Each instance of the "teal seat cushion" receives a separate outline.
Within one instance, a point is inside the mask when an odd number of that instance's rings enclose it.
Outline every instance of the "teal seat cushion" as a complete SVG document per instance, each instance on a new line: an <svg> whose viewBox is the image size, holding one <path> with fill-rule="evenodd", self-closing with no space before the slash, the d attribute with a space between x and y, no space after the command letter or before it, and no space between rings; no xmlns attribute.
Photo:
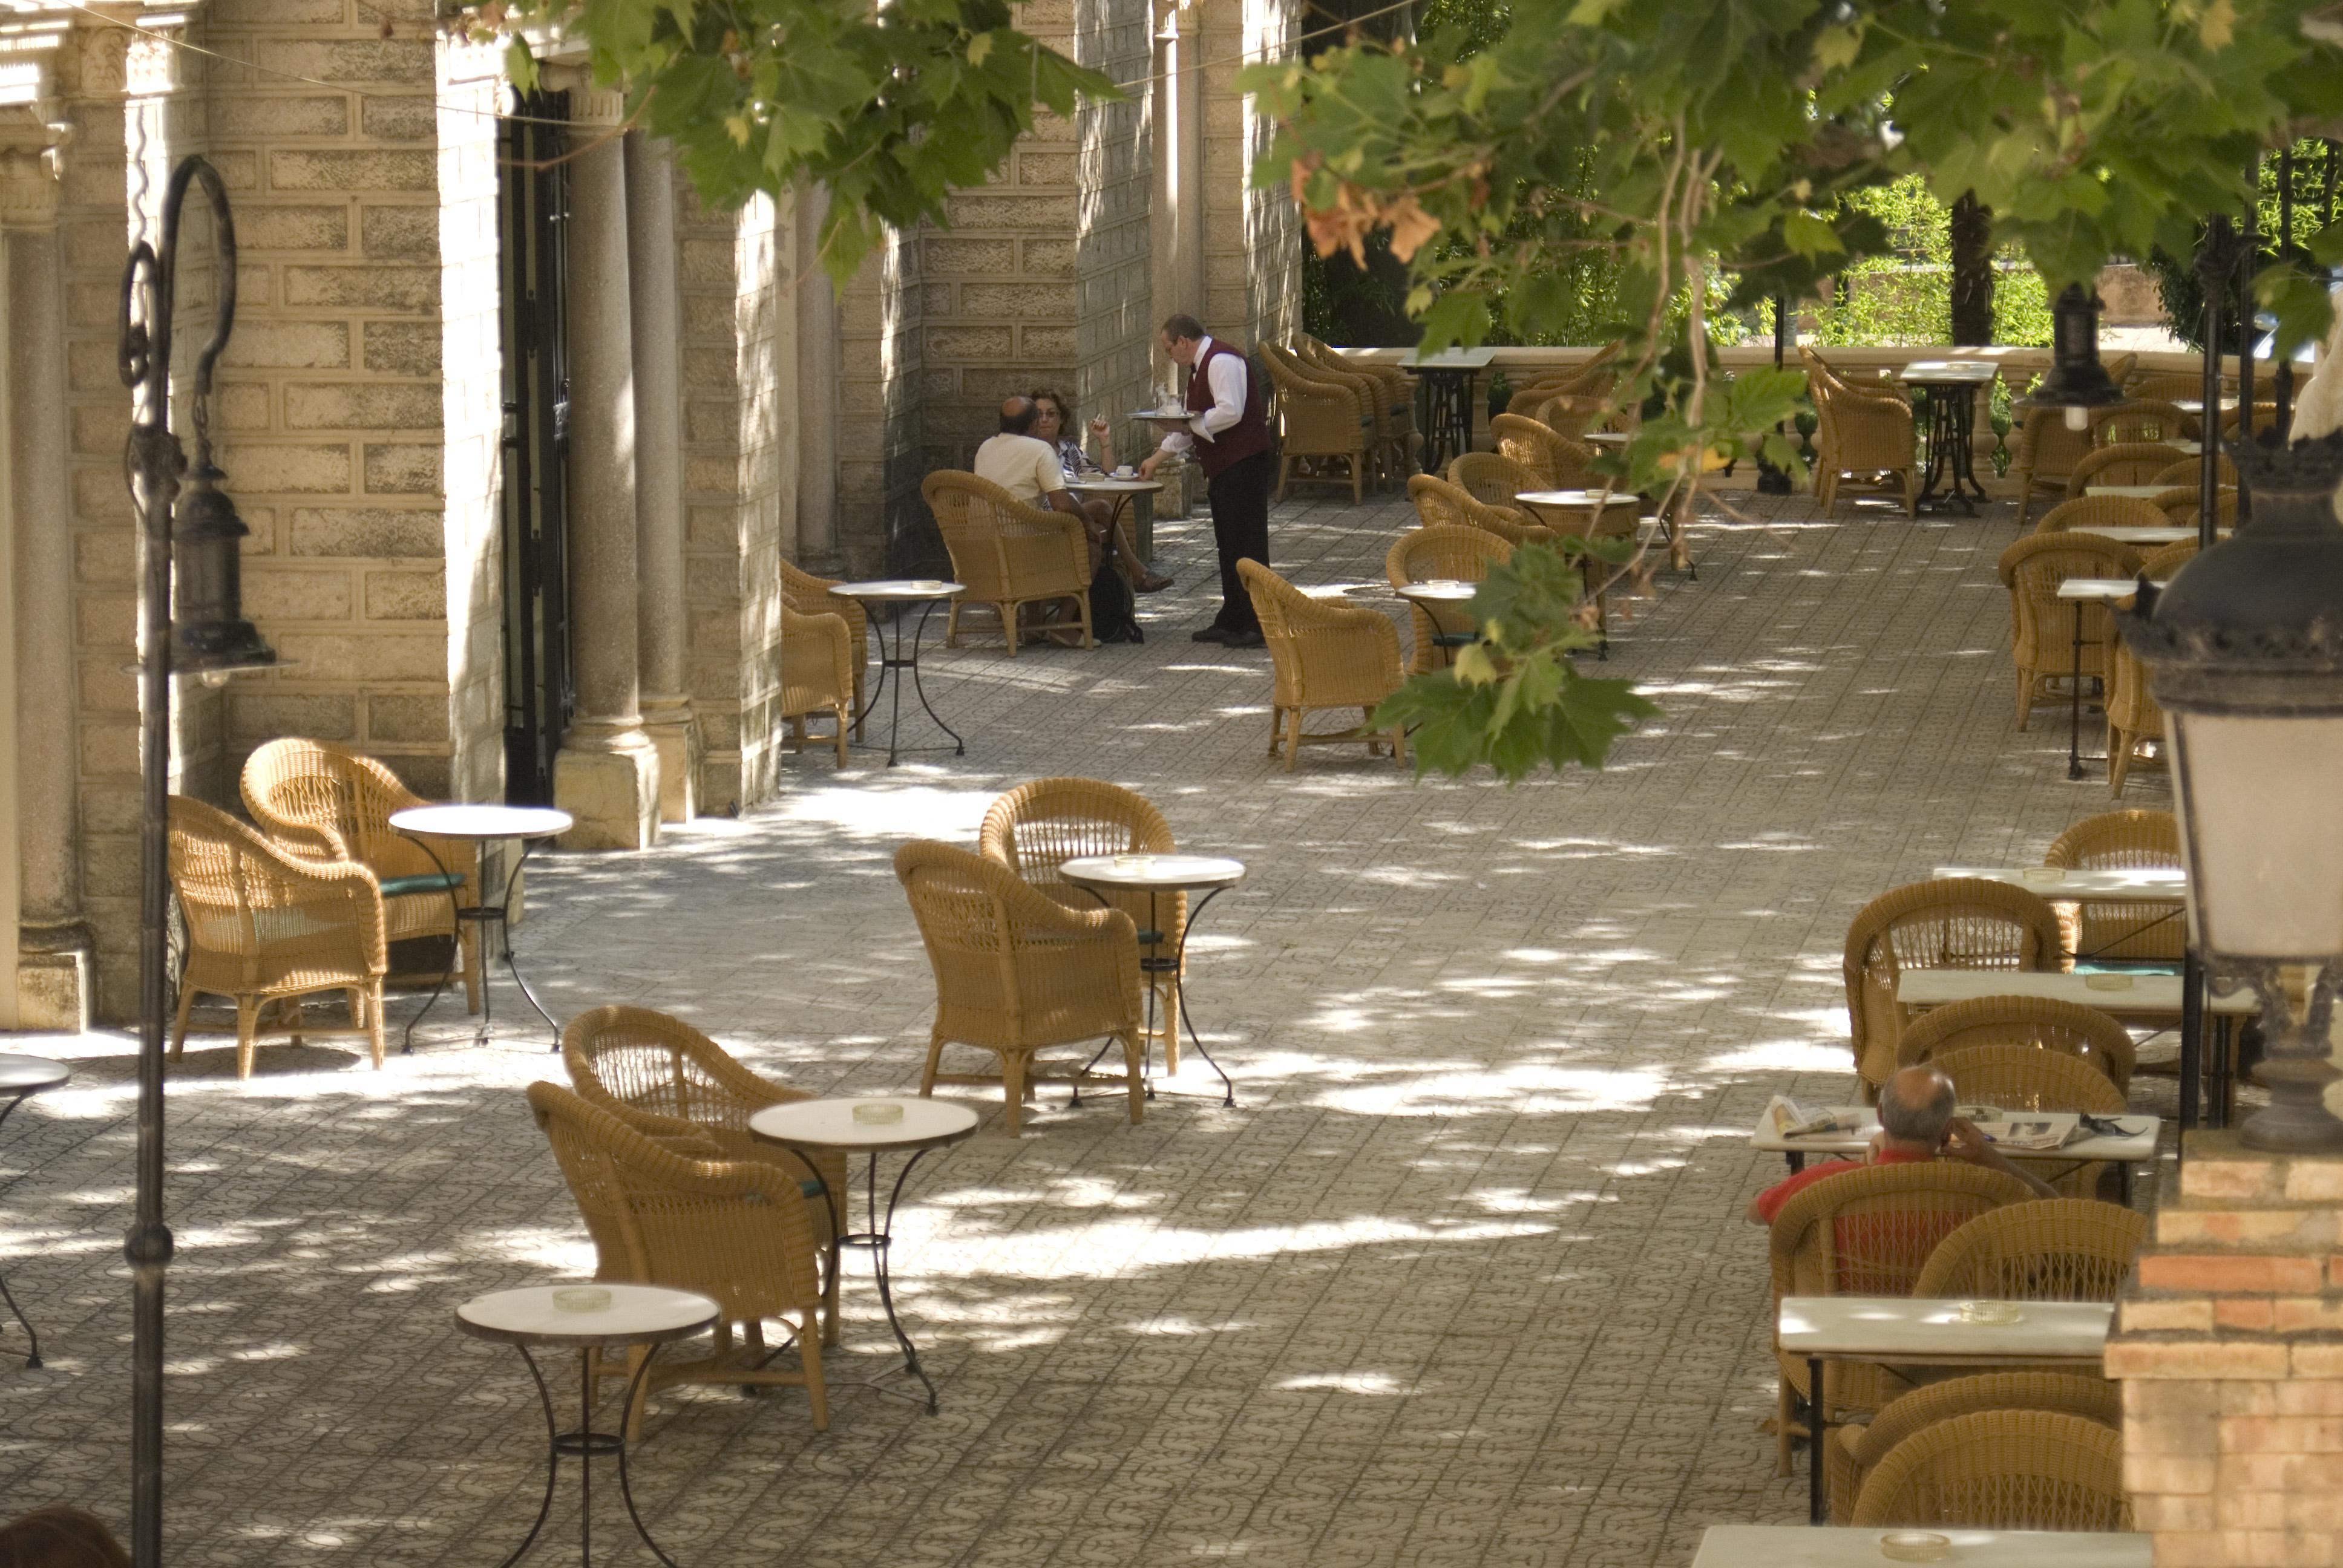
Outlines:
<svg viewBox="0 0 2343 1568"><path fill-rule="evenodd" d="M809 1199L821 1198L826 1193L826 1184L819 1178L801 1181L799 1185L802 1195Z"/></svg>
<svg viewBox="0 0 2343 1568"><path fill-rule="evenodd" d="M434 872L384 879L379 885L382 897L390 898L424 893L445 893L461 887L463 879L459 874Z"/></svg>

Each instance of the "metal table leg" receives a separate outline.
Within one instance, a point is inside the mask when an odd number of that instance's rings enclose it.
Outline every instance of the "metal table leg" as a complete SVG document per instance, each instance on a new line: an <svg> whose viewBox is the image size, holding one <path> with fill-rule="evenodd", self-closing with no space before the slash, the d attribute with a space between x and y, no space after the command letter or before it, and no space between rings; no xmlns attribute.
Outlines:
<svg viewBox="0 0 2343 1568"><path fill-rule="evenodd" d="M965 756L964 739L939 717L925 695L920 675L919 656L925 628L938 601L930 600L922 605L920 616L912 635L910 657L903 657L902 616L899 613L891 622L878 621L880 674L854 725L857 734L890 686L890 672L908 671L918 700L930 720L952 739L954 756ZM903 676L896 674L892 682L887 766L897 766L900 752L899 739ZM1013 624L1004 629L1011 639L1019 634ZM890 623L893 633L891 650L887 638Z"/></svg>
<svg viewBox="0 0 2343 1568"><path fill-rule="evenodd" d="M1224 1087L1224 1106L1232 1108L1235 1104L1232 1081L1210 1053L1193 1027L1192 1011L1184 995L1184 952L1187 940L1202 911L1225 888L1213 888L1192 908L1182 927L1173 959L1173 988L1178 1022L1186 1028L1191 1041L1197 1052L1221 1079Z"/></svg>
<svg viewBox="0 0 2343 1568"><path fill-rule="evenodd" d="M834 1276L840 1266L843 1248L854 1247L872 1253L875 1280L889 1326L905 1358L901 1370L919 1379L925 1391L925 1398L870 1380L849 1383L828 1382L826 1388L861 1387L924 1404L930 1416L938 1413L940 1403L936 1387L921 1364L916 1346L900 1322L892 1298L890 1268L892 1221L910 1173L930 1150L913 1150L895 1180L882 1219L877 1202L877 1150L868 1154L867 1181L869 1230L851 1233L845 1229L850 1195L829 1190L833 1237L830 1262Z"/></svg>
<svg viewBox="0 0 2343 1568"><path fill-rule="evenodd" d="M1827 1430L1824 1360L1812 1357L1808 1358L1810 1413L1808 1421L1809 1503L1810 1524L1822 1525L1828 1523L1824 1454Z"/></svg>
<svg viewBox="0 0 2343 1568"><path fill-rule="evenodd" d="M548 1447L546 1487L538 1516L525 1537L498 1567L509 1568L529 1550L548 1517L561 1457L573 1456L580 1460L580 1521L581 1568L591 1568L592 1461L600 1455L616 1457L622 1496L634 1526L645 1545L668 1568L679 1568L649 1533L631 1493L624 1422L659 1347L648 1346L643 1361L628 1382L617 1432L596 1432L593 1423L595 1382L590 1352L580 1350L580 1425L575 1432L558 1432L549 1388L539 1367L525 1344L516 1344L537 1386L546 1421Z"/></svg>
<svg viewBox="0 0 2343 1568"><path fill-rule="evenodd" d="M2192 944L2184 949L2178 1097L2179 1129L2185 1133L2199 1124L2203 1064L2203 1036L2205 991L2202 962Z"/></svg>
<svg viewBox="0 0 2343 1568"><path fill-rule="evenodd" d="M462 907L452 886L448 892L458 926L469 920L480 928L476 940L484 945L488 940L488 925L496 925L502 960L516 987L553 1033L552 1050L560 1050L560 1025L533 994L518 970L509 942L508 911L523 867L535 846L535 839L519 839L520 849L507 878L501 902ZM448 968L438 980L424 1007L406 1025L402 1052L413 1052L415 1030L447 987L462 957L459 940L451 951ZM481 969L481 1019L475 1034L475 1044L485 1044L490 1035L493 1017L492 954L484 954ZM425 839L418 835L411 839L425 849L444 879L453 877Z"/></svg>
<svg viewBox="0 0 2343 1568"><path fill-rule="evenodd" d="M2083 602L2078 599L2074 602L2070 709L2070 739L2068 778L2077 781L2084 778L2079 754L2079 728L2081 707L2081 681Z"/></svg>
<svg viewBox="0 0 2343 1568"><path fill-rule="evenodd" d="M4 1302L28 1337L29 1348L25 1364L28 1369L39 1369L45 1364L40 1354L37 1332L7 1288L5 1274L0 1274L0 1302ZM10 1114L26 1099L38 1091L28 1089L11 1097L5 1105L0 1105L0 1124L4 1124Z"/></svg>

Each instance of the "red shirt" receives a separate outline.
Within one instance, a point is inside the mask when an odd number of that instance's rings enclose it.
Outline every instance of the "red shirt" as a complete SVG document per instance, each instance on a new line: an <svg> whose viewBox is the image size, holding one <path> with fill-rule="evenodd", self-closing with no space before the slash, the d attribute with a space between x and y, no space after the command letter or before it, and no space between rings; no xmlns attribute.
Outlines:
<svg viewBox="0 0 2343 1568"><path fill-rule="evenodd" d="M1827 1177L1862 1167L1866 1161L1836 1159L1806 1167L1762 1191L1755 1201L1758 1212L1769 1225L1790 1196ZM1893 1150L1880 1150L1868 1162L1875 1165L1931 1161L1935 1156L1912 1154Z"/></svg>

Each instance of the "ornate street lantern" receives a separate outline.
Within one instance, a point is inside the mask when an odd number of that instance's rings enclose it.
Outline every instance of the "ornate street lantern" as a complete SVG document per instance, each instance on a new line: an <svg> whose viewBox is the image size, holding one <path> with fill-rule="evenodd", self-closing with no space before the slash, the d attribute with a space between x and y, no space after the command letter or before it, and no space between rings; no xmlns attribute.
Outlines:
<svg viewBox="0 0 2343 1568"><path fill-rule="evenodd" d="M2122 402L2124 393L2107 374L2099 358L2097 342L2099 301L2095 292L2079 284L2069 284L2054 302L2053 369L2030 396L2035 404L2065 405L2066 427L2078 431L2088 427L2089 409Z"/></svg>
<svg viewBox="0 0 2343 1568"><path fill-rule="evenodd" d="M2217 990L2250 986L2260 999L2267 1050L2258 1073L2273 1096L2240 1130L2253 1148L2294 1151L2343 1149L2343 1123L2323 1106L2324 1087L2340 1075L2329 1061L2329 1013L2343 974L2343 838L2336 816L2337 781L2343 779L2343 532L2333 502L2343 476L2343 432L2284 447L2273 431L2263 441L2233 443L2230 452L2257 500L2251 521L2184 566L2160 594L2146 583L2120 629L2150 671L2154 697L2166 716L2187 874L2189 940Z"/></svg>
<svg viewBox="0 0 2343 1568"><path fill-rule="evenodd" d="M240 609L240 546L248 530L218 485L225 477L213 460L208 433L213 372L233 330L237 268L233 221L225 187L212 165L191 156L175 168L162 207L160 250L142 241L132 250L123 276L118 367L136 401L127 466L143 544L138 675L142 749L140 1030L135 1219L124 1246L134 1281L131 1438L133 1556L139 1568L157 1568L161 1561L164 1286L174 1241L163 1212L164 1151L163 1057L166 1015L167 809L171 687L175 668L217 681L236 670L273 666L277 659ZM197 453L192 471L169 422L172 328L181 212L191 185L200 184L213 213L218 286L213 329L196 361L191 397ZM174 627L174 556L180 623Z"/></svg>

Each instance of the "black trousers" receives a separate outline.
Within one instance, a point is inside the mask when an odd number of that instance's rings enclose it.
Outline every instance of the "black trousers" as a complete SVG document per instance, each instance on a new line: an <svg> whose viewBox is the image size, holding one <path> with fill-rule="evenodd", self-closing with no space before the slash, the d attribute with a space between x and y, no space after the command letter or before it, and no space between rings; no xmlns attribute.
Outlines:
<svg viewBox="0 0 2343 1568"><path fill-rule="evenodd" d="M1207 490L1220 563L1223 602L1213 624L1226 631L1257 633L1261 627L1250 597L1237 573L1236 563L1242 558L1268 566L1268 513L1275 455L1266 450L1241 460L1208 481Z"/></svg>

